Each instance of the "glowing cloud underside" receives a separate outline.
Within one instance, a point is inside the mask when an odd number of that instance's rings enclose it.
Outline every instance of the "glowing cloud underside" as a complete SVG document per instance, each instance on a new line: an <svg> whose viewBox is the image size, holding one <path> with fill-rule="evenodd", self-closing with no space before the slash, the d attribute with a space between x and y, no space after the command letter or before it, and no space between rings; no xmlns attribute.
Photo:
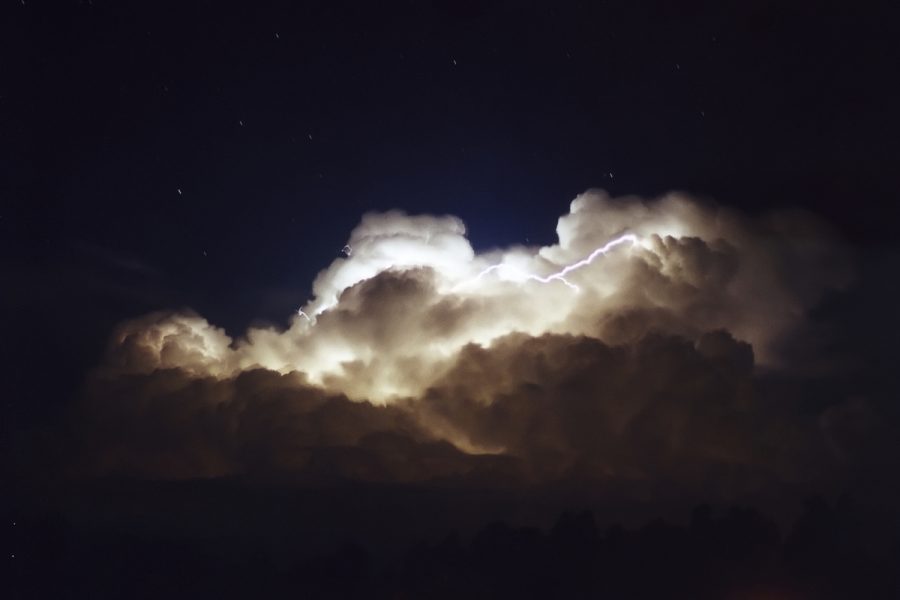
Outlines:
<svg viewBox="0 0 900 600"><path fill-rule="evenodd" d="M309 383L354 399L385 403L418 397L452 369L460 352L471 345L490 347L497 339L516 333L531 337L553 334L587 336L611 345L630 343L655 330L695 339L703 333L723 329L752 345L758 363L778 365L777 344L802 323L802 315L828 288L842 285L847 277L845 270L823 268L834 247L826 230L807 215L783 214L755 220L675 194L651 202L637 198L612 199L598 190L578 196L557 224L558 244L545 247L518 246L476 253L469 242L462 221L452 216L412 216L399 212L366 214L345 245L343 255L320 273L313 283L313 299L297 311L288 330L252 329L236 341L197 315L153 315L124 324L117 331L111 369L127 372L148 372L161 368L179 368L192 374L225 378L258 366L283 373L299 372ZM806 266L786 276L782 268L785 261Z"/></svg>

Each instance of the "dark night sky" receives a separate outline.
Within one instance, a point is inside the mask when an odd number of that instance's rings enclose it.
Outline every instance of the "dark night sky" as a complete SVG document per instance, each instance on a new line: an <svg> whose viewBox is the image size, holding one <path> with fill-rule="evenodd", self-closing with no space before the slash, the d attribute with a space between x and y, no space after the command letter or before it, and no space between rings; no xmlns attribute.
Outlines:
<svg viewBox="0 0 900 600"><path fill-rule="evenodd" d="M411 212L461 216L476 250L522 243L553 243L555 222L576 195L591 187L650 197L677 189L755 214L777 207L805 207L834 225L861 261L858 292L826 303L819 313L836 321L841 343L861 363L874 367L861 390L897 390L896 374L886 368L897 325L884 281L896 277L900 138L897 24L870 3L742 1L522 3L509 1L353 2L138 2L18 0L6 3L0 24L0 263L2 287L5 438L19 440L64 417L117 322L155 310L189 307L236 336L257 321L281 324L310 297L313 277L336 257L363 212L396 208Z"/></svg>

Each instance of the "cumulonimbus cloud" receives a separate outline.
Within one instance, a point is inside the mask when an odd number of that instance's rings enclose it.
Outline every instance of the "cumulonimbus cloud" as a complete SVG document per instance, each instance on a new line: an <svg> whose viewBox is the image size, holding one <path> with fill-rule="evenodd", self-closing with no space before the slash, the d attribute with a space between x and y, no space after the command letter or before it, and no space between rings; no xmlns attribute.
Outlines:
<svg viewBox="0 0 900 600"><path fill-rule="evenodd" d="M408 480L464 474L502 463L521 477L538 480L574 473L638 477L697 473L699 466L741 465L749 469L788 471L794 462L768 460L776 453L803 454L819 442L797 448L797 439L811 440L805 425L763 410L752 389L756 368L785 369L784 345L808 329L807 314L829 290L845 287L852 277L847 254L827 226L806 213L785 211L755 218L677 193L654 200L610 197L600 190L578 196L557 224L558 244L545 247L516 246L476 253L465 236L465 224L451 216L410 216L400 212L368 214L351 234L346 253L321 272L313 283L313 298L302 307L287 329L251 329L237 341L195 313L158 313L123 323L114 333L107 362L93 374L88 394L91 419L100 424L110 414L134 429L153 430L157 439L177 440L158 453L149 439L141 451L125 436L107 431L95 438L96 453L105 457L102 470L138 471L155 476L210 476L272 468L309 472L328 453L335 469L349 476ZM103 438L119 451L101 451Z"/></svg>

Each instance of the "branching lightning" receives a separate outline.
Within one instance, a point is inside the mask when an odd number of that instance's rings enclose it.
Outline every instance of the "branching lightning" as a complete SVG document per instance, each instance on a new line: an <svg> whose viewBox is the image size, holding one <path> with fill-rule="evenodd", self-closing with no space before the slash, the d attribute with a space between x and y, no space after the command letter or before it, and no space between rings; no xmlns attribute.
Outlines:
<svg viewBox="0 0 900 600"><path fill-rule="evenodd" d="M581 291L577 285L566 279L567 275L590 264L600 256L605 255L615 248L628 242L634 245L640 241L635 234L625 234L608 242L604 245L596 249L586 257L574 263L567 265L560 270L547 276L542 276L524 271L512 265L501 263L489 266L472 278L457 284L451 290L455 292L462 288L478 283L488 275L495 272L507 272L512 274L512 279L519 282L532 281L544 284L549 284L555 281L559 281L575 292ZM324 312L336 305L338 300L334 299L331 303L316 310L312 317L299 308L297 314L313 326L315 323L315 316ZM352 251L349 246L345 246L343 252L349 258Z"/></svg>
<svg viewBox="0 0 900 600"><path fill-rule="evenodd" d="M453 290L470 285L479 281L492 272L501 271L508 271L513 273L515 278L520 281L534 281L546 284L555 281L560 281L574 291L580 291L579 287L566 279L566 275L590 264L598 257L606 254L614 248L627 242L631 242L632 246L638 242L638 238L633 234L625 234L596 249L584 259L566 266L559 271L547 276L541 276L525 272L511 265L501 263L489 266L473 278L458 285Z"/></svg>

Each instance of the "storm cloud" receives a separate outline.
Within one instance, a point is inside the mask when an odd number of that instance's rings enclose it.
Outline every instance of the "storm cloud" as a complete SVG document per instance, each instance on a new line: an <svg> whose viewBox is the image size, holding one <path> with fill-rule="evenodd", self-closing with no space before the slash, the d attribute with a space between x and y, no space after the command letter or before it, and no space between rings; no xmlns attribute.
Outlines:
<svg viewBox="0 0 900 600"><path fill-rule="evenodd" d="M834 443L837 408L823 416L795 410L798 400L759 394L759 373L790 373L788 352L820 334L808 316L826 294L849 285L853 275L848 251L825 224L806 212L786 211L753 217L678 193L653 200L610 197L600 190L578 196L557 224L558 244L545 247L520 246L476 252L467 239L463 222L451 216L411 216L398 212L365 215L348 240L348 252L321 272L313 283L313 295L285 330L256 328L235 340L199 315L187 312L155 313L121 324L113 334L107 360L91 374L80 413L85 448L76 467L80 472L133 474L157 478L275 475L310 480L333 477L371 481L424 481L433 479L499 477L521 482L543 482L572 477L605 480L671 480L737 492L772 480L796 482L818 477L849 454Z"/></svg>

